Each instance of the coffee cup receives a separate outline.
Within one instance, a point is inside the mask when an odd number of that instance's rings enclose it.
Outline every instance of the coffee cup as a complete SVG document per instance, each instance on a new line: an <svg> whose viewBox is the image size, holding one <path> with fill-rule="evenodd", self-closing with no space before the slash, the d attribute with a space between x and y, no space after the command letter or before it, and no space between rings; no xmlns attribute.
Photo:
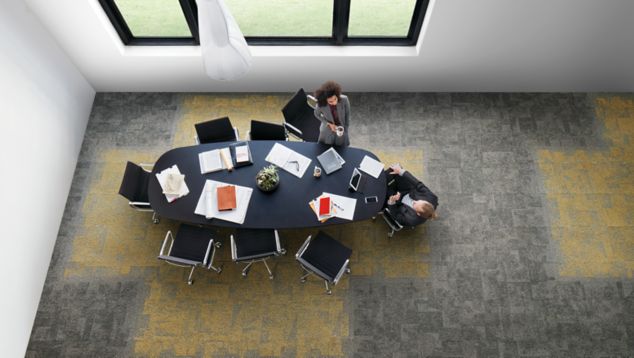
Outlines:
<svg viewBox="0 0 634 358"><path fill-rule="evenodd" d="M337 126L336 129L336 135L340 137L343 136L344 132L344 127L342 126Z"/></svg>
<svg viewBox="0 0 634 358"><path fill-rule="evenodd" d="M319 166L315 166L314 169L313 173L314 177L318 178L319 177L321 176L321 168Z"/></svg>

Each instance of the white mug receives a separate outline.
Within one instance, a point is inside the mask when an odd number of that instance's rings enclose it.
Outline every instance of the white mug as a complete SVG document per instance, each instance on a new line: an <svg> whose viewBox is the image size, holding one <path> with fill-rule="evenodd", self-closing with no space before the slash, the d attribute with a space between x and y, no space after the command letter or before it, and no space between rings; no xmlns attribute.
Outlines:
<svg viewBox="0 0 634 358"><path fill-rule="evenodd" d="M319 166L315 166L314 168L314 172L313 173L314 177L320 177L321 175L321 168Z"/></svg>
<svg viewBox="0 0 634 358"><path fill-rule="evenodd" d="M340 137L343 136L344 132L344 127L342 126L337 126L336 129L336 135Z"/></svg>

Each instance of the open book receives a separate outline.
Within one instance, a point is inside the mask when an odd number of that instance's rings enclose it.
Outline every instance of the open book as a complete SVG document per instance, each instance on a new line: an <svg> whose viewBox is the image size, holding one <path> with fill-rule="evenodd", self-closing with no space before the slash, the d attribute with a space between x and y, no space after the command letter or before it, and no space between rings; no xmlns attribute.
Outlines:
<svg viewBox="0 0 634 358"><path fill-rule="evenodd" d="M229 148L216 149L209 151L199 153L199 159L201 171L201 174L204 174L217 171L224 169L228 169L229 170L233 169L233 166L231 158L231 154Z"/></svg>

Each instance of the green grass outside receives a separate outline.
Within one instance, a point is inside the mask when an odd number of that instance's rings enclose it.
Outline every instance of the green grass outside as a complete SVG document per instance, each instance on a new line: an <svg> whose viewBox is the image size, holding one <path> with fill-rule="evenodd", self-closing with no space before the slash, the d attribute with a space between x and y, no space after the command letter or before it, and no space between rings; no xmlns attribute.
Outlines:
<svg viewBox="0 0 634 358"><path fill-rule="evenodd" d="M333 0L225 0L245 36L314 36L327 37L331 35L332 27ZM349 36L390 36L403 37L407 35L411 18L416 0L351 0L351 11L349 29ZM172 36L179 37L190 37L191 35L177 0L115 0L130 29L135 36L164 37Z"/></svg>

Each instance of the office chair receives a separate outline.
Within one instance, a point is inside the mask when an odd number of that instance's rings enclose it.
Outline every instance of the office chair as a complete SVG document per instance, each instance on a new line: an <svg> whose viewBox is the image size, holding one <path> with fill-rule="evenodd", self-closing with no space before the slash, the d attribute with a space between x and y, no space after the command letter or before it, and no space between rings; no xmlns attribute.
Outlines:
<svg viewBox="0 0 634 358"><path fill-rule="evenodd" d="M237 263L243 262L247 264L242 271L242 276L246 277L253 263L259 261L263 262L269 274L269 279L275 278L266 261L269 257L283 255L287 252L281 246L279 236L277 230L237 229L235 235L230 235L232 260Z"/></svg>
<svg viewBox="0 0 634 358"><path fill-rule="evenodd" d="M129 205L139 211L149 212L153 212L152 219L153 223L158 224L159 222L159 217L153 210L150 205L148 197L148 186L151 175L151 173L142 167L147 167L151 168L154 164L142 164L138 165L129 161L128 160L125 170L121 185L118 193L129 200Z"/></svg>
<svg viewBox="0 0 634 358"><path fill-rule="evenodd" d="M394 217L390 211L386 206L380 214L390 229L391 230L388 234L388 238L389 238L393 237L394 233L399 231L403 229L405 226L398 222ZM408 228L413 229L416 227L414 226L408 226Z"/></svg>
<svg viewBox="0 0 634 358"><path fill-rule="evenodd" d="M201 144L217 142L234 141L239 141L239 133L237 128L232 126L229 117L223 117L195 124L196 135L195 139L197 144Z"/></svg>
<svg viewBox="0 0 634 358"><path fill-rule="evenodd" d="M259 121L255 120L251 120L251 125L250 130L247 135L249 140L279 140L284 141L288 139L287 136L285 126L273 123Z"/></svg>
<svg viewBox="0 0 634 358"><path fill-rule="evenodd" d="M213 232L205 228L182 224L175 238L169 230L166 235L159 254L157 258L175 266L184 267L191 267L187 282L190 286L194 283L192 278L195 268L201 266L214 271L220 274L223 268L213 266L216 249L221 247L221 243L214 240L212 236Z"/></svg>
<svg viewBox="0 0 634 358"><path fill-rule="evenodd" d="M352 250L321 231L319 231L315 238L308 237L295 256L303 270L303 276L299 279L303 284L309 275L314 274L324 280L327 294L333 294L329 284L335 285L338 283L344 272L349 274L350 270L348 266Z"/></svg>
<svg viewBox="0 0 634 358"><path fill-rule="evenodd" d="M290 134L304 141L313 142L317 142L319 135L319 130L320 122L314 115L314 107L308 104L308 97L301 87L297 92L285 106L282 110L285 121L284 125L288 132ZM311 97L314 103L317 103L312 96Z"/></svg>

